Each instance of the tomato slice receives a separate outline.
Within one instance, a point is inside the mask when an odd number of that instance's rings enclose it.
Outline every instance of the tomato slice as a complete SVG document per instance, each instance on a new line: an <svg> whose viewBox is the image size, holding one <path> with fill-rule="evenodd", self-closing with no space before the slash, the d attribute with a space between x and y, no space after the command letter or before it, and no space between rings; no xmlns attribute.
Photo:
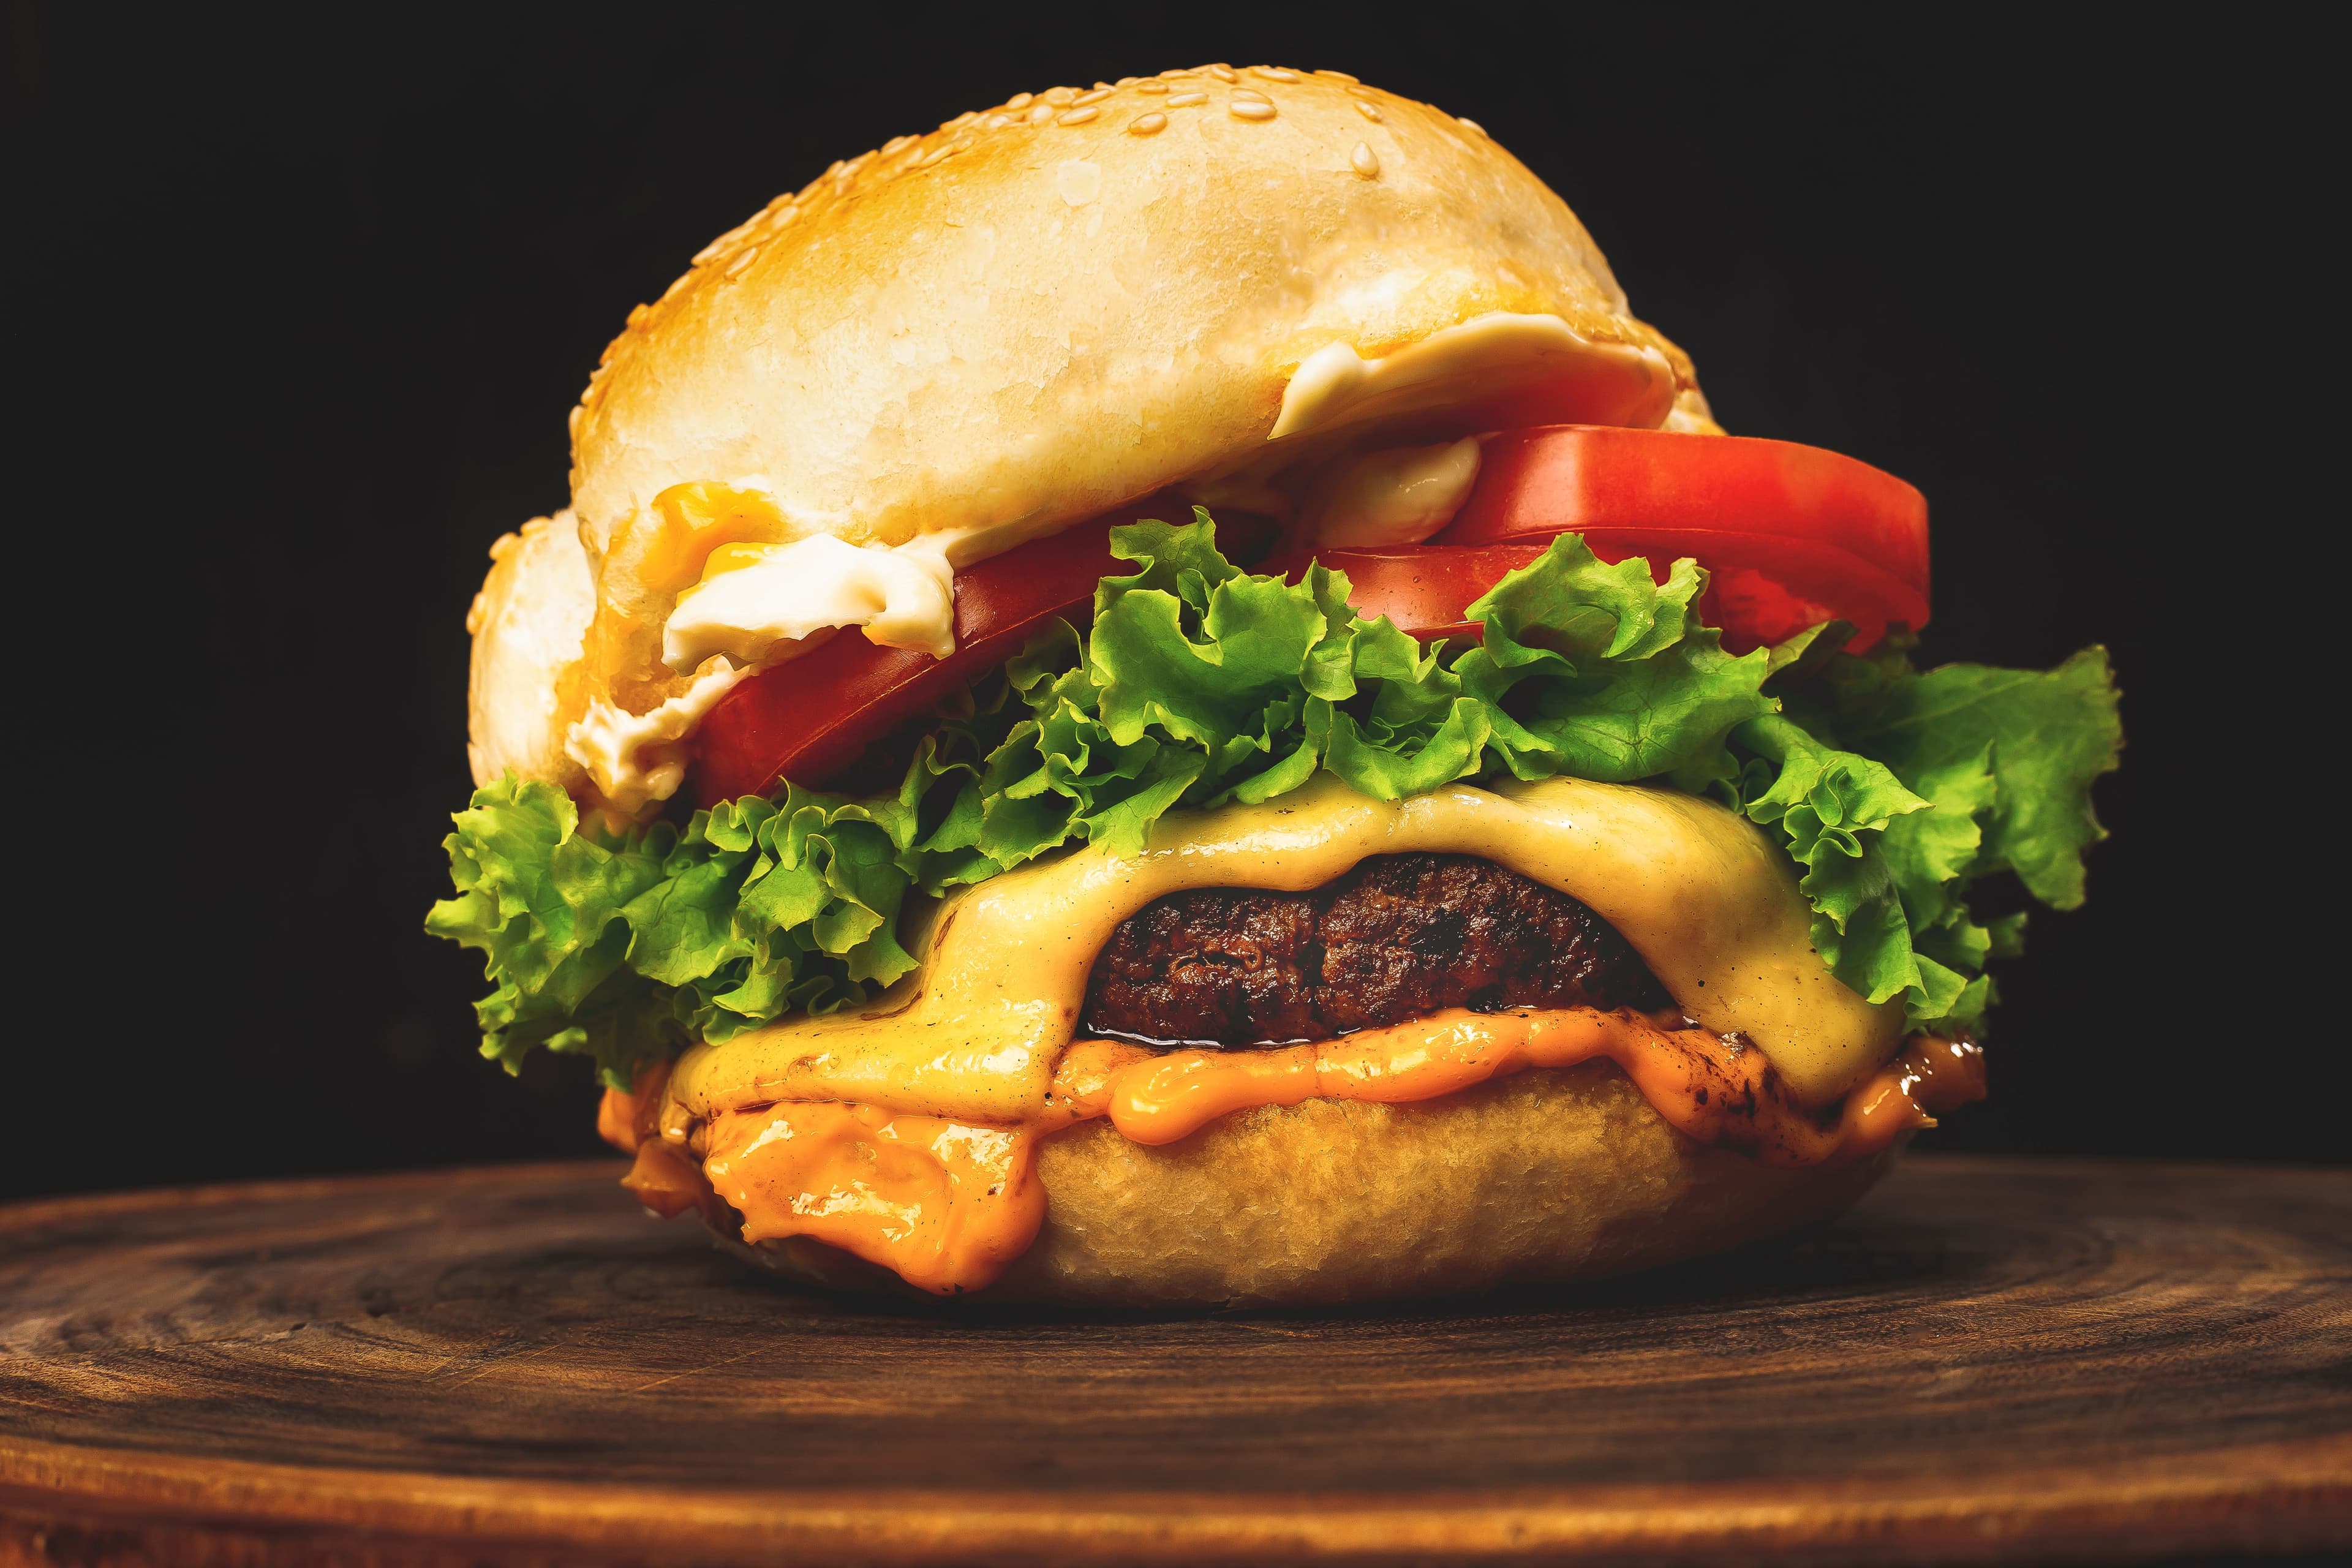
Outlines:
<svg viewBox="0 0 2352 1568"><path fill-rule="evenodd" d="M1312 561L1349 576L1350 603L1366 620L1388 617L1401 629L1426 642L1480 637L1482 625L1464 619L1467 606L1511 572L1533 563L1549 547L1547 541L1466 547L1412 545L1357 549L1323 549L1290 553L1260 568L1297 581Z"/></svg>
<svg viewBox="0 0 2352 1568"><path fill-rule="evenodd" d="M1643 555L1662 573L1675 556L1692 555L1715 574L1703 611L1735 649L1773 642L1823 618L1843 618L1860 627L1857 648L1874 643L1890 626L1922 626L1930 610L1927 509L1924 496L1901 479L1841 454L1787 442L1588 426L1559 426L1507 431L1486 438L1473 493L1433 545L1478 545L1579 532L1603 561Z"/></svg>
<svg viewBox="0 0 2352 1568"><path fill-rule="evenodd" d="M1773 642L1826 618L1853 622L1866 648L1893 626L1922 626L1930 611L1926 501L1910 485L1847 457L1790 443L1596 426L1559 425L1512 429L1486 437L1474 491L1451 523L1423 546L1311 552L1349 576L1356 608L1429 641L1477 637L1480 627L1463 619L1466 606L1510 572L1533 563L1559 532L1578 531L1603 561L1646 556L1661 579L1677 556L1692 555L1713 574L1700 611L1734 652ZM781 777L822 788L908 722L931 710L958 685L1008 659L1055 616L1084 617L1099 578L1128 570L1108 552L1108 528L1139 515L1183 516L1182 505L1144 505L1030 542L957 574L956 649L947 659L877 646L845 631L803 657L745 679L707 717L691 740L690 798L702 805L772 789ZM1245 563L1266 546L1274 525L1236 512L1219 518L1228 555ZM1267 567L1296 578L1311 555L1304 552Z"/></svg>
<svg viewBox="0 0 2352 1568"><path fill-rule="evenodd" d="M957 686L1008 660L1055 617L1087 618L1098 580L1134 570L1109 552L1108 531L1139 516L1184 517L1187 505L1123 509L1118 514L1024 543L955 574L955 650L946 658L875 645L855 630L843 630L805 655L745 679L708 714L690 738L688 793L697 806L769 791L784 777L810 787L824 787L909 721L935 710ZM1272 524L1244 513L1219 516L1220 544L1233 559L1247 561L1262 552L1272 534Z"/></svg>

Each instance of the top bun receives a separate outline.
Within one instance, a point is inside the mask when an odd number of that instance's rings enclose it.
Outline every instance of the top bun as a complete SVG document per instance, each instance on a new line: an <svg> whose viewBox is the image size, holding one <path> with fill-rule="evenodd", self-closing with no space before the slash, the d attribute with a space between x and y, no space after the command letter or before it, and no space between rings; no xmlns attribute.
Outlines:
<svg viewBox="0 0 2352 1568"><path fill-rule="evenodd" d="M1300 521L1302 498L1342 454L1533 422L1580 421L1715 431L1685 355L1635 317L1591 237L1565 203L1473 123L1333 74L1215 65L1093 89L1028 93L840 164L719 240L609 348L572 417L574 528L518 542L477 618L473 750L478 779L510 766L624 814L638 814L678 786L685 738L749 664L689 668L665 641L676 605L720 542L782 544L823 535L910 559L856 566L912 585L905 624L947 637L946 574L1016 543L1159 492ZM811 626L868 625L888 596L876 577L803 586L831 607ZM545 599L562 614L501 614ZM764 645L814 646L805 631Z"/></svg>
<svg viewBox="0 0 2352 1568"><path fill-rule="evenodd" d="M1268 440L1292 375L1315 351L1345 342L1367 360L1494 311L1559 318L1587 342L1645 351L1665 384L1643 423L1705 421L1687 357L1634 317L1591 237L1560 198L1471 122L1332 73L1212 66L1093 89L1028 93L844 163L712 244L657 303L635 310L574 413L573 504L591 553L670 485L746 480L772 497L790 531L896 546L928 532L988 529L993 549L1171 485L1237 466Z"/></svg>

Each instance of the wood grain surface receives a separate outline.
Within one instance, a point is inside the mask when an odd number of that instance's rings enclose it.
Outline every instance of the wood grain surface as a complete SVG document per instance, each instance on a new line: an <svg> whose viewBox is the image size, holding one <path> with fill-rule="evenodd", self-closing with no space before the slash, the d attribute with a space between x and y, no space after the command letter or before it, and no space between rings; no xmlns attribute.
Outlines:
<svg viewBox="0 0 2352 1568"><path fill-rule="evenodd" d="M1932 1158L1915 1158L1848 1219L1791 1250L1614 1286L1330 1315L1108 1319L838 1302L795 1293L713 1252L697 1228L638 1215L602 1163L70 1199L0 1212L0 1562L404 1563L1400 1560L1561 1556L1626 1561L2154 1559L2227 1552L2352 1551L2352 1172Z"/></svg>

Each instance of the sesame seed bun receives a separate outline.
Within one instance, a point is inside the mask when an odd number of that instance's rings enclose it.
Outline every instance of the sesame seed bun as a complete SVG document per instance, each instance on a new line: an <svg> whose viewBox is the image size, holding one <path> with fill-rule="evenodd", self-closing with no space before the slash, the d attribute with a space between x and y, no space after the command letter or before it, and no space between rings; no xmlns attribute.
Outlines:
<svg viewBox="0 0 2352 1568"><path fill-rule="evenodd" d="M714 693L664 660L664 632L681 584L665 573L655 498L679 484L744 485L773 502L757 534L773 543L820 534L881 547L947 533L955 568L1156 491L1282 513L1268 476L1303 472L1335 445L1375 443L1468 390L1501 384L1491 367L1293 435L1285 397L1304 363L1335 346L1373 362L1481 318L1555 318L1580 354L1639 365L1623 407L1563 416L1715 431L1686 355L1636 318L1587 231L1561 199L1472 122L1335 74L1210 66L1107 86L1026 93L841 163L710 244L657 302L635 309L573 410L572 519L594 583L583 610L568 547L519 551L484 596L549 600L525 618L478 616L473 740L478 780L509 766L629 814L642 813L645 789L607 801L590 785L575 723L591 717L661 752L696 724ZM544 658L576 631L583 648L567 666Z"/></svg>
<svg viewBox="0 0 2352 1568"><path fill-rule="evenodd" d="M1396 1105L1318 1100L1222 1117L1185 1140L1158 1149L1131 1142L1105 1121L1082 1122L1043 1142L1035 1171L1048 1199L1043 1231L985 1298L1129 1307L1309 1306L1477 1290L1506 1283L1583 1280L1633 1272L1756 1243L1839 1215L1886 1172L1894 1152L1846 1164L1783 1169L1696 1142L1664 1122L1612 1062L1597 1061L1570 1069L1534 1069L1430 1101ZM804 1237L747 1246L721 1233L722 1243L761 1268L832 1289L898 1294L912 1290L887 1271Z"/></svg>
<svg viewBox="0 0 2352 1568"><path fill-rule="evenodd" d="M1588 233L1560 198L1471 122L1337 75L1213 66L1103 88L1029 93L840 164L711 244L659 302L633 311L574 415L574 504L593 552L668 485L760 475L793 530L894 545L926 531L1007 527L1039 532L1228 464L1265 443L1292 374L1312 352L1343 341L1370 359L1491 311L1556 315L1590 341L1656 350L1675 382L1657 416L1696 387L1688 359L1637 319Z"/></svg>

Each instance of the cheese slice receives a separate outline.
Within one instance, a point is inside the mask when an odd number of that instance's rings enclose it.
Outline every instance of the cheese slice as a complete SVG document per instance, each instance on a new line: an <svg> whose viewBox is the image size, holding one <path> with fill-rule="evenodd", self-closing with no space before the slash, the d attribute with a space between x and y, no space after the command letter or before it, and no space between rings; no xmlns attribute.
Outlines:
<svg viewBox="0 0 2352 1568"><path fill-rule="evenodd" d="M1874 1007L1835 979L1810 943L1810 914L1788 861L1747 821L1705 800L1675 792L1567 779L1446 788L1396 803L1373 800L1328 776L1268 804L1169 815L1134 858L1089 847L1005 873L967 892L940 913L921 969L866 1008L820 1017L793 1016L719 1045L697 1045L678 1060L669 1092L682 1110L700 1119L789 1101L847 1101L907 1114L1003 1125L1035 1121L1047 1103L1056 1062L1074 1037L1092 963L1118 924L1161 896L1215 885L1299 892L1325 885L1370 856L1421 851L1478 855L1585 902L1625 937L1685 1014L1712 1032L1740 1035L1761 1049L1801 1104L1825 1105L1865 1079L1895 1051L1904 1020L1899 1001Z"/></svg>

